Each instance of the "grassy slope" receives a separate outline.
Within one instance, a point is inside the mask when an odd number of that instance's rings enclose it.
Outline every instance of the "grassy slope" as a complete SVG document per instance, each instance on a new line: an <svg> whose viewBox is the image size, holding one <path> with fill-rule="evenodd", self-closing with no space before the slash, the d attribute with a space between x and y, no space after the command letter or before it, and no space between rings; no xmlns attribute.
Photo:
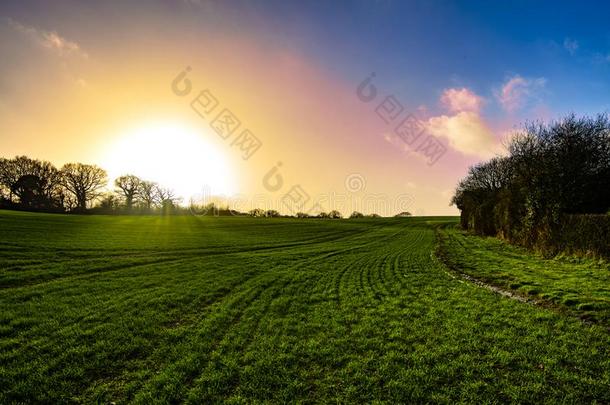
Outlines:
<svg viewBox="0 0 610 405"><path fill-rule="evenodd" d="M496 238L484 238L469 235L452 227L444 227L441 233L443 253L449 264L458 268L463 272L493 285L499 286L525 296L551 303L564 311L588 320L596 321L610 328L610 263L595 260L564 257L553 259L546 259L534 255L518 247L512 246Z"/></svg>
<svg viewBox="0 0 610 405"><path fill-rule="evenodd" d="M505 402L610 401L610 336L603 327L585 325L571 317L503 298L484 289L451 278L433 256L435 237L433 229L422 219L398 220L391 219L336 221L232 218L152 218L73 217L0 212L0 404L15 401L79 402L106 401L149 403L181 400L195 403L223 399L242 401L438 401Z"/></svg>

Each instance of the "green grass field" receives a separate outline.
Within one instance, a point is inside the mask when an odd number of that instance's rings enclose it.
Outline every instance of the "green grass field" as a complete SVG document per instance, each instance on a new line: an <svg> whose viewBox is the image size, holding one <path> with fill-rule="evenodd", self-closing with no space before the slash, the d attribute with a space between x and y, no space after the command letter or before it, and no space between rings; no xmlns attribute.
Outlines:
<svg viewBox="0 0 610 405"><path fill-rule="evenodd" d="M361 402L584 403L610 403L610 333L603 323L584 323L573 314L512 300L455 277L435 255L437 244L436 223L456 221L450 218L327 220L173 217L115 217L44 215L0 212L0 403L148 403ZM558 295L559 288L538 277L539 291ZM583 303L594 298L577 282L573 283ZM450 248L454 260L473 252ZM506 261L516 256L529 257L526 253L508 251ZM524 287L532 282L518 275Z"/></svg>
<svg viewBox="0 0 610 405"><path fill-rule="evenodd" d="M485 238L471 236L452 227L445 227L440 234L442 254L449 266L457 268L461 272L495 286L501 287L508 291L512 291L521 296L549 304L562 311L588 321L600 323L610 328L610 264L606 261L572 257L562 257L547 259L529 254L523 249L508 244L496 238L489 237Z"/></svg>

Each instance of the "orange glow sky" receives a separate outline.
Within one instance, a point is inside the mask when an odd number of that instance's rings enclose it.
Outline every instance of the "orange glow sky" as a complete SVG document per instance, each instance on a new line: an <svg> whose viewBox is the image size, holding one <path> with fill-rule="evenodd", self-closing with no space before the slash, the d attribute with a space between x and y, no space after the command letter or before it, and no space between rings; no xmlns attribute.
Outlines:
<svg viewBox="0 0 610 405"><path fill-rule="evenodd" d="M448 203L458 180L465 174L469 165L500 152L501 139L525 118L551 116L549 105L536 101L526 113L516 113L523 98L546 86L546 79L531 75L498 73L496 82L485 87L455 76L434 79L425 89L423 101L403 94L405 88L421 86L427 75L414 75L412 66L405 66L402 76L400 63L390 69L383 62L383 50L376 49L379 59L366 58L367 42L346 46L330 37L327 43L321 42L311 14L287 13L295 19L270 14L265 8L234 3L194 1L161 1L142 5L136 2L125 5L121 2L92 5L62 2L52 8L43 1L0 8L1 62L0 103L0 155L7 157L22 154L51 161L59 166L71 160L102 165L112 177L126 170L176 189L185 198L221 193L243 210L258 206L286 211L280 200L294 185L300 185L310 198L302 210L314 209L316 200L325 211L335 208L347 214L355 209L389 215L405 210L426 215L458 214ZM433 166L392 133L397 123L385 124L374 110L388 94L395 94L408 112L412 112L448 150ZM203 89L208 89L218 98L220 108L229 108L242 123L237 133L246 127L261 140L262 146L249 160L243 160L240 151L213 131L209 121L194 112L189 103ZM370 72L376 72L377 99L370 103L361 102L355 89ZM188 65L193 91L183 98L172 93L171 82ZM263 185L263 178L280 161L281 188L273 192Z"/></svg>

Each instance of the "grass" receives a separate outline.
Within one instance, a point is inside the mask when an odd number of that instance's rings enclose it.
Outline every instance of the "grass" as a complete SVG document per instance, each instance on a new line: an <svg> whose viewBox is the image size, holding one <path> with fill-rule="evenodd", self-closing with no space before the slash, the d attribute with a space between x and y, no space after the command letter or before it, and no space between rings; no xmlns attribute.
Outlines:
<svg viewBox="0 0 610 405"><path fill-rule="evenodd" d="M521 248L513 246L496 238L472 236L453 227L443 227L441 231L441 240L443 253L449 265L459 268L462 272L490 284L514 291L520 295L533 298L545 303L549 303L563 311L589 321L598 322L610 329L610 263L605 261L572 257L561 257L549 259L534 255Z"/></svg>
<svg viewBox="0 0 610 405"><path fill-rule="evenodd" d="M0 403L148 403L363 402L530 402L610 402L610 335L602 325L589 325L565 314L511 300L452 277L435 257L436 235L430 218L394 219L322 220L173 217L87 217L0 212Z"/></svg>

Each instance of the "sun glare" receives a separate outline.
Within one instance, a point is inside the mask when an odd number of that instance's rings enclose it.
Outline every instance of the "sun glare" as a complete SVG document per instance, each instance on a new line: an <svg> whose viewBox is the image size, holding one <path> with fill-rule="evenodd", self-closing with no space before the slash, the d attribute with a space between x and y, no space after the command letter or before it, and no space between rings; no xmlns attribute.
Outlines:
<svg viewBox="0 0 610 405"><path fill-rule="evenodd" d="M210 195L230 196L236 192L235 179L228 160L217 147L205 139L205 134L191 128L175 124L159 123L135 128L128 131L109 147L103 159L103 165L107 170L111 180L123 174L134 174L146 180L154 181L165 187L171 188L186 201L193 196Z"/></svg>

